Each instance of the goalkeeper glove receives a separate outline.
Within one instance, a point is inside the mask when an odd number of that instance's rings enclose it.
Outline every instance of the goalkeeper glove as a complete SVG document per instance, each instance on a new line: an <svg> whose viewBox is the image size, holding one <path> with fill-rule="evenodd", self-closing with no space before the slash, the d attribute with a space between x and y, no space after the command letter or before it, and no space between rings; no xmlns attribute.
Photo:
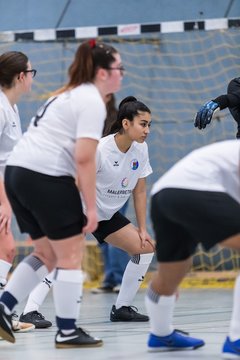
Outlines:
<svg viewBox="0 0 240 360"><path fill-rule="evenodd" d="M211 122L213 115L217 110L220 110L219 104L211 100L212 101L210 101L203 105L197 113L195 117L194 124L194 126L199 128L200 129L204 129L208 123L209 124Z"/></svg>

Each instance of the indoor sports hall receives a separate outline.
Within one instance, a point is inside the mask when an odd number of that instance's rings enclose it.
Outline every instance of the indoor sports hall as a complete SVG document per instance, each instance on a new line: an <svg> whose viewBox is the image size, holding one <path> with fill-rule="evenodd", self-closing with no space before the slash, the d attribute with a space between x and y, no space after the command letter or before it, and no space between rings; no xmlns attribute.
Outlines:
<svg viewBox="0 0 240 360"><path fill-rule="evenodd" d="M211 143L236 137L237 126L228 109L216 113L210 126L202 131L193 126L195 114L204 103L226 92L229 81L239 76L240 62L240 0L102 0L41 0L0 0L0 53L16 50L27 54L37 74L33 84L31 93L21 99L18 105L24 132L37 110L55 89L60 88L66 81L68 68L76 49L84 40L97 39L114 46L121 54L123 66L126 70L121 89L116 95L117 103L129 95L135 96L150 107L152 114L151 131L147 139L150 161L153 171L147 181L147 190L149 194L153 183L176 162L191 151ZM231 315L234 281L240 266L239 252L215 246L208 253L199 245L194 256L191 270L181 284L173 321L175 327L205 341L206 345L194 351L148 352L147 345L149 322L111 322L109 318L111 308L116 299L117 293L93 294L91 290L99 286L103 278L104 264L97 242L91 235L87 235L86 248L83 263L85 277L80 326L103 339L104 345L98 348L66 349L55 349L53 341L56 331L56 324L52 294L51 290L39 311L54 324L49 329L36 329L29 332L16 334L16 343L12 344L0 339L0 360L31 359L88 359L167 359L202 359L211 360L221 358L221 348L227 333ZM32 250L33 245L26 234L21 234L14 218L11 224L17 248L13 268ZM145 293L156 266L155 256L133 305L145 314ZM126 215L132 223L136 223L133 202L131 198ZM154 237L149 211L149 195L147 213L147 230ZM17 314L21 314L25 302L16 306Z"/></svg>
<svg viewBox="0 0 240 360"><path fill-rule="evenodd" d="M5 360L17 360L21 356L28 360L33 359L39 360L43 357L50 359L80 359L98 360L111 359L160 359L173 360L190 359L213 360L221 358L221 347L225 337L229 322L232 303L232 293L230 288L219 288L187 289L182 291L175 311L174 324L178 329L188 332L193 336L204 339L206 343L204 347L191 351L152 352L148 352L146 343L149 330L149 323L113 323L109 321L110 310L116 296L112 294L105 294L97 295L91 294L89 290L85 290L81 313L81 326L86 328L92 335L101 337L104 342L103 347L75 349L54 349L53 341L56 331L53 310L52 294L50 294L40 310L46 318L53 321L53 327L46 329L36 329L30 332L16 334L16 344L11 344L2 340L0 344L1 348L1 358ZM140 311L144 311L144 289L138 293L134 303ZM23 309L19 308L18 313Z"/></svg>

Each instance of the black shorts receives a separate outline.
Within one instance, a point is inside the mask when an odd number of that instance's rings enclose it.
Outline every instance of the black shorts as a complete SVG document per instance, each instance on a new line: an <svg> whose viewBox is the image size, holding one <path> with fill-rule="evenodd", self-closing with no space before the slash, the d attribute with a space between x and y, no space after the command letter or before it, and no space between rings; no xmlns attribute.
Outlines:
<svg viewBox="0 0 240 360"><path fill-rule="evenodd" d="M21 232L28 233L33 239L37 239L46 235L49 239L55 240L59 240L80 234L85 223L81 200L74 178L67 176L62 176L58 177L46 175L20 167L14 166L7 166L5 173L5 181L6 191Z"/></svg>
<svg viewBox="0 0 240 360"><path fill-rule="evenodd" d="M116 212L112 217L112 218L108 220L104 220L99 222L98 227L96 231L92 233L99 243L103 243L105 238L109 235L117 231L130 223L130 221L123 215L119 212Z"/></svg>
<svg viewBox="0 0 240 360"><path fill-rule="evenodd" d="M157 243L156 248L158 262L167 262L184 260L191 256L195 251L197 244L201 243L206 250L230 237L240 233L240 204L226 193L220 192L200 191L168 188L160 191L153 196L151 202L151 217Z"/></svg>

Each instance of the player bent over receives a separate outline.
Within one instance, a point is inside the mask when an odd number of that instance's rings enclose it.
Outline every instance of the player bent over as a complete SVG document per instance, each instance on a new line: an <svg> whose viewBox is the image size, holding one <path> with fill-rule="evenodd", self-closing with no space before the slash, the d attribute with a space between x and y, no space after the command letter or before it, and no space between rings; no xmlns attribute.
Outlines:
<svg viewBox="0 0 240 360"><path fill-rule="evenodd" d="M239 249L240 245L240 166L239 162L240 148L240 140L228 140L209 145L194 151L178 162L155 183L152 189L151 214L157 244L156 248L158 264L158 270L149 287L146 297L146 305L150 320L150 335L148 341L149 351L195 349L204 345L204 341L181 334L173 330L172 322L175 300L175 293L181 281L190 268L192 257L197 246L200 242L206 250L217 244L228 248ZM235 284L232 317L229 332L224 343L222 351L224 358L240 358L240 278L238 275Z"/></svg>

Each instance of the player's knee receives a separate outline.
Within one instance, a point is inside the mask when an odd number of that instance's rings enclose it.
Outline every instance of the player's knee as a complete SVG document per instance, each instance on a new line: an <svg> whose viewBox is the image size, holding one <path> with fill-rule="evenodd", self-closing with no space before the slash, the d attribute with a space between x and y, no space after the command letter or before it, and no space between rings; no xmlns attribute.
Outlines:
<svg viewBox="0 0 240 360"><path fill-rule="evenodd" d="M50 272L56 265L56 257L53 252L48 253L43 251L35 251L31 254L41 260L45 265Z"/></svg>
<svg viewBox="0 0 240 360"><path fill-rule="evenodd" d="M10 247L5 248L7 247L1 249L0 252L0 259L1 259L10 263L12 263L16 254L16 250L15 247L8 246Z"/></svg>
<svg viewBox="0 0 240 360"><path fill-rule="evenodd" d="M9 261L7 262L12 263L16 254L16 252L15 248L13 248L7 252L6 257L6 261Z"/></svg>
<svg viewBox="0 0 240 360"><path fill-rule="evenodd" d="M164 296L171 296L176 293L178 289L177 285L174 284L169 282L167 279L160 278L158 274L155 274L155 276L152 280L152 286L155 290L158 293Z"/></svg>

